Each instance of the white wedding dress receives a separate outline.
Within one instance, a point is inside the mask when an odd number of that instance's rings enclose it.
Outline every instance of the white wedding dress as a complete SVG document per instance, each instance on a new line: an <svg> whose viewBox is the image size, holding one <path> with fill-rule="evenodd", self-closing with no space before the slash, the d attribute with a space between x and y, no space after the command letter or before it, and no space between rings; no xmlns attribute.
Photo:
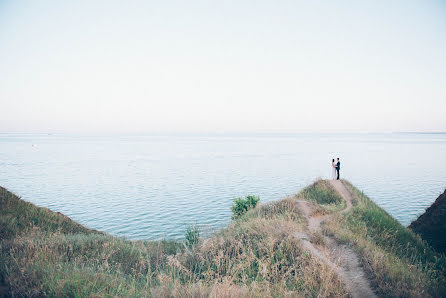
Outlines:
<svg viewBox="0 0 446 298"><path fill-rule="evenodd" d="M335 180L337 179L337 175L335 162L334 164L332 161L332 179Z"/></svg>

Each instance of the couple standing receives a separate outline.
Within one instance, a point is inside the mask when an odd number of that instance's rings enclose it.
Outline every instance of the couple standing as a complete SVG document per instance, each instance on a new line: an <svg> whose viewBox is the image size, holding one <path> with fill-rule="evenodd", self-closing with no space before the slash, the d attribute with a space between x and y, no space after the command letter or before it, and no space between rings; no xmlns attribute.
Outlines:
<svg viewBox="0 0 446 298"><path fill-rule="evenodd" d="M332 179L335 180L339 180L340 163L340 161L338 157L337 159L337 163L335 163L335 159L332 159Z"/></svg>

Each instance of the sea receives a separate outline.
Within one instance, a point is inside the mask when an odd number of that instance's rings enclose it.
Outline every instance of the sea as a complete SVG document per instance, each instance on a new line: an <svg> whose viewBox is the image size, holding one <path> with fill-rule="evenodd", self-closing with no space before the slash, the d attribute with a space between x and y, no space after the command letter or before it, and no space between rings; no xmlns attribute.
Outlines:
<svg viewBox="0 0 446 298"><path fill-rule="evenodd" d="M296 193L318 178L331 179L331 159L339 157L341 162L341 177L350 181L405 226L417 218L446 189L446 134L424 133L385 133L380 134L352 133L263 133L215 134L119 134L97 135L62 134L32 134L2 133L0 137L0 185L15 193L24 200L66 215L85 226L129 239L157 240L162 239L182 240L187 226L196 224L204 238L226 227L231 220L231 207L234 198L257 194L263 203L279 200Z"/></svg>

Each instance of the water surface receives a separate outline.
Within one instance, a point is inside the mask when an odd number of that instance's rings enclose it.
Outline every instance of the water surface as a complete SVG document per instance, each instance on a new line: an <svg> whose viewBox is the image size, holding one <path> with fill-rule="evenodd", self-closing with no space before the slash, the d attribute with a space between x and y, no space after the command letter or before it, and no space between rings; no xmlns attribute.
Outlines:
<svg viewBox="0 0 446 298"><path fill-rule="evenodd" d="M348 179L406 226L428 207L446 187L446 134L317 134L187 135L105 135L99 136L24 134L0 134L0 184L26 200L62 213L89 227L132 239L181 239L187 223L197 223L205 233L224 227L230 220L230 207L234 197L257 193L263 202L281 199L295 193L318 177L327 178L331 175L331 158L340 156L342 164L341 176Z"/></svg>

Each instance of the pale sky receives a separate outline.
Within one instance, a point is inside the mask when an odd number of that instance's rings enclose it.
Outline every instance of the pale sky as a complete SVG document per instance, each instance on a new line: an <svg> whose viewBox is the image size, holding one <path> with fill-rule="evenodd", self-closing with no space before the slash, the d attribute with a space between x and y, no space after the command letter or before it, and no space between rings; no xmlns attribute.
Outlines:
<svg viewBox="0 0 446 298"><path fill-rule="evenodd" d="M165 132L330 131L446 131L446 1L398 1L191 1L0 1L0 132Z"/></svg>

